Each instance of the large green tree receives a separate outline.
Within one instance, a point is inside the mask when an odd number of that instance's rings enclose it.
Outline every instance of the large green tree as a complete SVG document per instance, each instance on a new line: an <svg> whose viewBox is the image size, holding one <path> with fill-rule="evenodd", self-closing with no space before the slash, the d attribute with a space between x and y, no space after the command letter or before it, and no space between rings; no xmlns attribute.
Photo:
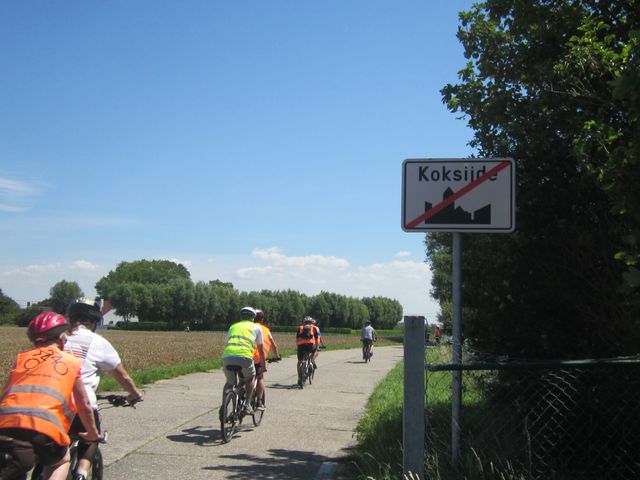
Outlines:
<svg viewBox="0 0 640 480"><path fill-rule="evenodd" d="M96 290L100 296L109 299L118 314L127 318L135 315L141 321L165 321L174 326L180 325L191 315L193 286L188 270L182 265L166 260L141 260L132 262L123 262L96 283Z"/></svg>
<svg viewBox="0 0 640 480"><path fill-rule="evenodd" d="M79 286L77 282L62 280L54 285L50 290L50 296L48 303L55 312L62 314L66 314L67 306L74 300L84 296L84 294Z"/></svg>
<svg viewBox="0 0 640 480"><path fill-rule="evenodd" d="M638 147L637 124L639 109L638 55L638 5L633 1L489 0L461 14L459 34L468 62L460 74L460 83L445 86L442 97L452 112L462 113L475 133L471 144L481 157L514 157L517 165L517 231L510 235L465 235L463 241L463 330L467 338L485 351L530 357L543 356L561 357L622 354L636 351L639 332L637 321L638 292L634 270L637 266L639 230ZM427 256L434 269L433 293L445 306L450 297L450 235L434 234L427 237Z"/></svg>

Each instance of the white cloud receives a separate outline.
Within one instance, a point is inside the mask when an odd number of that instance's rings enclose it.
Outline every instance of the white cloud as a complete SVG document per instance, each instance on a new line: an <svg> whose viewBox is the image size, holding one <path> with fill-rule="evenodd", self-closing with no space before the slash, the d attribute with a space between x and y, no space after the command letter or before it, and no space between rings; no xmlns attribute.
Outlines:
<svg viewBox="0 0 640 480"><path fill-rule="evenodd" d="M400 251L396 253L395 256L400 258L405 257L407 257L411 255L411 252L407 251Z"/></svg>
<svg viewBox="0 0 640 480"><path fill-rule="evenodd" d="M73 263L71 267L72 269L89 270L96 270L100 267L99 266L91 262L84 260L78 260Z"/></svg>
<svg viewBox="0 0 640 480"><path fill-rule="evenodd" d="M29 265L11 270L2 272L3 276L11 276L15 275L22 276L36 276L62 269L62 263L51 263L49 264L39 264Z"/></svg>
<svg viewBox="0 0 640 480"><path fill-rule="evenodd" d="M15 213L25 212L27 209L21 202L27 197L31 196L37 193L37 189L35 185L29 184L25 182L4 177L0 177L0 198L2 201L0 204L0 212Z"/></svg>
<svg viewBox="0 0 640 480"><path fill-rule="evenodd" d="M20 181L2 177L0 177L0 191L15 193L24 194L33 194L36 190L34 186Z"/></svg>
<svg viewBox="0 0 640 480"><path fill-rule="evenodd" d="M345 268L349 266L349 262L347 260L333 256L310 255L306 256L294 256L290 257L283 254L279 248L275 247L267 249L254 249L252 255L256 258L263 260L269 261L276 265L281 265L297 267L308 267L308 266Z"/></svg>
<svg viewBox="0 0 640 480"><path fill-rule="evenodd" d="M183 260L176 258L169 258L166 260L168 260L177 264L181 264L182 265L188 269L192 266L192 261L190 260Z"/></svg>
<svg viewBox="0 0 640 480"><path fill-rule="evenodd" d="M18 213L26 211L26 208L3 204L0 204L0 211L12 213Z"/></svg>

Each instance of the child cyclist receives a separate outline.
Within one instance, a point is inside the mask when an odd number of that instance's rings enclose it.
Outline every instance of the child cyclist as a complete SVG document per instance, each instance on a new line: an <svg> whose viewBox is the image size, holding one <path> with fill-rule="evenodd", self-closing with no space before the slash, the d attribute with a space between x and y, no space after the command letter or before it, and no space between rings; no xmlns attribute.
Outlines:
<svg viewBox="0 0 640 480"><path fill-rule="evenodd" d="M68 432L76 410L86 431L79 434L87 443L101 440L93 415L90 403L80 376L81 360L62 350L69 325L65 317L54 312L38 314L30 323L27 330L28 337L34 343L34 347L18 354L13 365L6 385L0 397L0 441L6 454L0 457L0 477L4 480L23 480L36 462L44 465L44 479L62 480L67 478L70 465L69 445L71 441Z"/></svg>

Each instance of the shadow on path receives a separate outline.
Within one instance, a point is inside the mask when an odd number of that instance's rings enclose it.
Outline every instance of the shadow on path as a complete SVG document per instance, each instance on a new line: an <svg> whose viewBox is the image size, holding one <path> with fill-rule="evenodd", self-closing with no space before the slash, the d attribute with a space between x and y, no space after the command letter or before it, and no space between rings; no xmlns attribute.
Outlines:
<svg viewBox="0 0 640 480"><path fill-rule="evenodd" d="M203 468L206 470L228 472L225 478L233 479L282 480L309 479L314 478L318 469L323 462L331 460L329 457L306 451L271 449L268 456L262 457L245 453L232 455L221 455L219 458L221 462L226 458L235 461L227 465L222 464ZM243 463L238 465L238 461Z"/></svg>

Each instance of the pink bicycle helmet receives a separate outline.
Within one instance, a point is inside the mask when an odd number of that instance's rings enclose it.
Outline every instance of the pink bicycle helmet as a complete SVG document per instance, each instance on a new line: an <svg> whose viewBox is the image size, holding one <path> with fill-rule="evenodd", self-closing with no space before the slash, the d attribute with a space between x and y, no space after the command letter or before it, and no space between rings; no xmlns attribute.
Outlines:
<svg viewBox="0 0 640 480"><path fill-rule="evenodd" d="M54 312L45 312L36 316L28 325L27 334L30 340L35 343L55 339L61 335L69 326L67 319L63 316Z"/></svg>

